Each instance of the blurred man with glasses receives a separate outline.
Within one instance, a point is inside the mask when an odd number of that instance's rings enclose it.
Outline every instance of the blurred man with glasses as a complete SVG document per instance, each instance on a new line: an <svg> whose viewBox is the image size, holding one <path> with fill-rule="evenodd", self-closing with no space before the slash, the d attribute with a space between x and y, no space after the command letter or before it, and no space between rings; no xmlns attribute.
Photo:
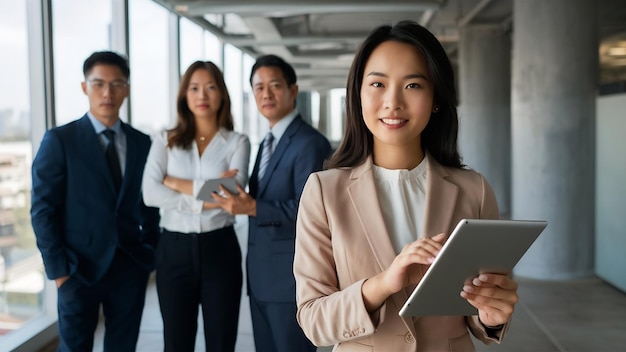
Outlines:
<svg viewBox="0 0 626 352"><path fill-rule="evenodd" d="M85 78L81 88L89 100L89 111L81 118L62 126L53 128L45 134L32 166L32 197L31 220L48 279L55 280L58 290L58 305L59 351L92 351L95 331L101 308L105 318L104 351L135 351L149 274L153 270L154 250L158 237L158 209L146 207L142 201L141 186L144 166L151 143L149 137L121 121L118 112L129 92L128 80L130 72L127 59L115 53L106 51L94 53L84 61L83 70Z"/></svg>

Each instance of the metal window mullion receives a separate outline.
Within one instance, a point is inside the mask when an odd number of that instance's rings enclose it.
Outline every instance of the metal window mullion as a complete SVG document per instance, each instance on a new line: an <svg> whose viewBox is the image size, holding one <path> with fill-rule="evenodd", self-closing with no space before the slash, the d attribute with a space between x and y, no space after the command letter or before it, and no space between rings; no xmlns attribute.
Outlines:
<svg viewBox="0 0 626 352"><path fill-rule="evenodd" d="M111 50L127 56L130 65L131 58L129 54L129 19L128 0L111 0L112 11L110 32L111 38ZM121 118L126 117L127 123L132 124L131 107L131 95L125 101L120 110Z"/></svg>

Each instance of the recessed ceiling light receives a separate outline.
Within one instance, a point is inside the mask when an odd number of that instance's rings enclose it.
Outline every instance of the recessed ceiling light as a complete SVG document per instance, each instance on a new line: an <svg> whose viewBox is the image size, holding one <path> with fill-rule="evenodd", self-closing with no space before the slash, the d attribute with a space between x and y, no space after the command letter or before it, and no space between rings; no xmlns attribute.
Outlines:
<svg viewBox="0 0 626 352"><path fill-rule="evenodd" d="M626 47L612 47L608 49L607 54L610 56L626 56Z"/></svg>
<svg viewBox="0 0 626 352"><path fill-rule="evenodd" d="M174 10L181 13L185 13L189 11L189 6L187 5L176 5L174 8Z"/></svg>

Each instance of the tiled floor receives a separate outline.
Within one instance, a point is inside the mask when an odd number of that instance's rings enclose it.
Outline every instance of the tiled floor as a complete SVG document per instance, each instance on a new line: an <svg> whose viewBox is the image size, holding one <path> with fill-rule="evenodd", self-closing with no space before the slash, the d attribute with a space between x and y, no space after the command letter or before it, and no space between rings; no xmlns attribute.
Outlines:
<svg viewBox="0 0 626 352"><path fill-rule="evenodd" d="M518 352L527 351L554 352L626 351L626 294L597 278L590 278L581 280L556 282L518 279L520 300L517 306L509 332L502 344L486 347L479 342L475 344L478 351L497 351ZM152 282L148 289L147 298L138 345L137 352L155 352L163 350L162 325L155 286ZM248 302L245 294L242 298L239 332L236 348L236 352L254 352L254 348ZM236 227L242 248L245 253L245 219L241 219ZM94 351L102 351L102 325L97 330L98 339ZM198 333L196 351L204 351L204 337ZM327 352L332 348L326 347L317 350ZM203 331L200 324L198 331Z"/></svg>
<svg viewBox="0 0 626 352"><path fill-rule="evenodd" d="M497 346L483 347L476 343L477 351L543 351L573 352L606 351L626 351L626 294L597 278L557 282L518 279L520 300L516 308L509 332L502 344Z"/></svg>

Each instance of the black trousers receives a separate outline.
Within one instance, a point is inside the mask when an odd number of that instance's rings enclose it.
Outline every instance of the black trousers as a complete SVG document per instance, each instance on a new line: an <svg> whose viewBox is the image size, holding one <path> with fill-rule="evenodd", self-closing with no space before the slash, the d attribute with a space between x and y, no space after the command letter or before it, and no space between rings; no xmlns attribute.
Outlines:
<svg viewBox="0 0 626 352"><path fill-rule="evenodd" d="M156 256L156 277L157 289L164 326L165 351L185 352L194 351L197 327L198 307L202 307L206 351L234 351L237 333L242 283L241 250L233 226L198 234L183 234L164 230L158 245Z"/></svg>

